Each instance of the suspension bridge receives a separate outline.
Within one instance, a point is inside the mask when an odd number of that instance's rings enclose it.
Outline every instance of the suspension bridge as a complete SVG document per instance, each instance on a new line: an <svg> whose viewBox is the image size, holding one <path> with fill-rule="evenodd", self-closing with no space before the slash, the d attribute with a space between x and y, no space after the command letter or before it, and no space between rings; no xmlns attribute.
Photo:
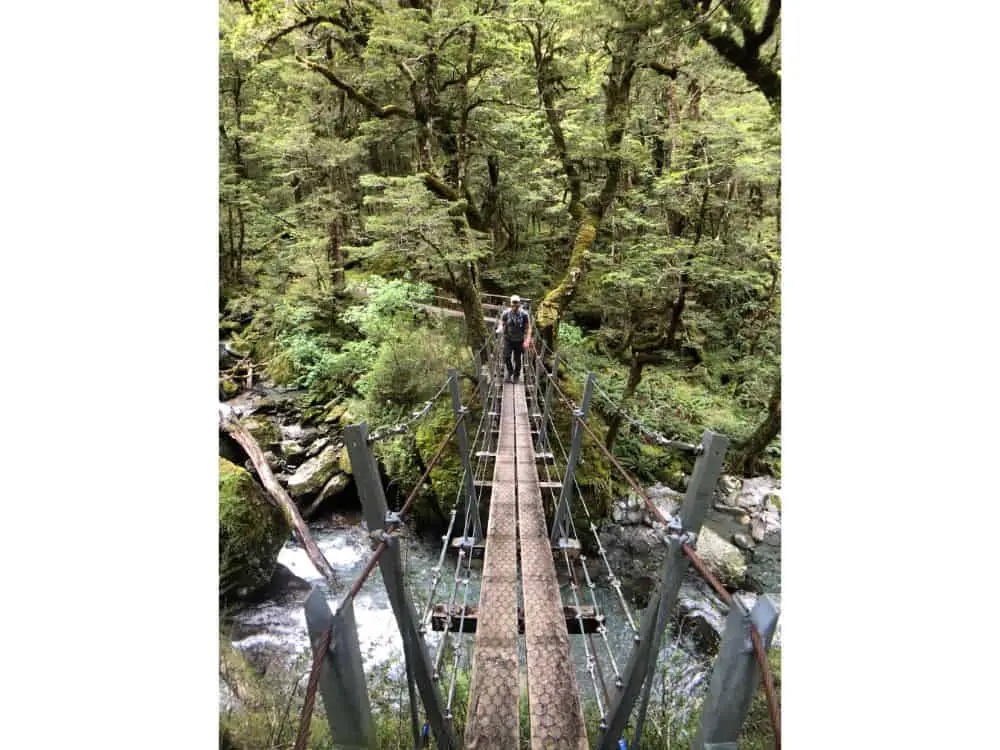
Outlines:
<svg viewBox="0 0 1000 750"><path fill-rule="evenodd" d="M456 369L435 395L401 424L369 432L366 423L347 427L345 441L374 550L366 565L333 611L320 589L313 589L304 606L314 655L295 750L305 750L317 693L321 696L336 748L378 747L353 610L354 598L378 565L402 637L413 747L635 750L640 747L660 645L689 565L701 575L730 609L692 749L735 750L753 695L763 684L777 748L781 748L779 714L766 656L779 614L770 598L762 595L751 609L727 592L696 553L696 541L712 500L729 440L707 430L698 446L670 439L623 412L624 420L657 446L694 453L695 462L683 504L673 516L664 515L589 426L586 418L595 392L618 408L591 372L584 374L583 398L577 404L560 384L561 357L543 345L525 352L521 381L506 383L496 339L490 338L474 359L484 360L470 404L465 406ZM667 553L657 589L640 615L626 600L576 476L584 441L589 439L656 518ZM462 460L462 475L429 590L417 593L407 580L399 533L420 489L452 443ZM411 430L448 393L455 422L399 510L389 510L372 445ZM616 658L608 637L607 616L598 603L580 532L586 539L631 633L632 648L627 661ZM578 681L570 639L578 639L586 657L586 681ZM470 680L463 714L455 693L463 664ZM483 315L497 314L500 305L485 299ZM585 701L596 708L597 721L588 725ZM426 307L447 309L453 301L441 297ZM478 577L478 601L470 601L470 583ZM453 570L446 563L450 551L456 557ZM435 644L427 634L441 633ZM569 585L560 588L560 572Z"/></svg>

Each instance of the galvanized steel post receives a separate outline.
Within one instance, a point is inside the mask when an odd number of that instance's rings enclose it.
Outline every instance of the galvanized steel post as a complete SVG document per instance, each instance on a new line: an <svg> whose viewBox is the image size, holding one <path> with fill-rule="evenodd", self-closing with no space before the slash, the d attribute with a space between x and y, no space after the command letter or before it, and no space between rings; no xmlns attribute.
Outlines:
<svg viewBox="0 0 1000 750"><path fill-rule="evenodd" d="M705 700L699 730L691 746L692 750L705 750L729 743L736 744L760 677L760 670L755 655L750 633L751 622L758 628L765 650L770 649L779 614L773 600L767 595L759 597L751 612L747 613L736 599L730 609L718 655L714 665L708 695Z"/></svg>
<svg viewBox="0 0 1000 750"><path fill-rule="evenodd" d="M612 698L607 727L596 746L601 750L616 750L640 690L647 679L652 680L663 631L675 607L682 580L689 565L682 549L682 538L693 546L696 542L722 468L722 463L729 441L726 436L706 430L703 436L701 446L679 514L681 538L674 536L667 537L668 553L661 568L659 596L653 599L643 613L640 629L626 668L623 685Z"/></svg>
<svg viewBox="0 0 1000 750"><path fill-rule="evenodd" d="M335 616L331 612L324 594L315 585L304 604L307 627L314 655L319 647L325 633L332 628L330 645L320 668L318 691L322 697L332 738L339 747L373 750L377 747L362 659L358 639L352 599L347 601Z"/></svg>
<svg viewBox="0 0 1000 750"><path fill-rule="evenodd" d="M442 711L441 701L432 678L431 663L426 646L417 629L417 616L412 601L406 588L398 544L389 536L386 547L379 559L379 566L402 639L406 662L411 666L423 705L438 746L449 749L458 747ZM344 436L363 509L364 517L370 533L384 532L389 515L377 464L368 444L368 429L365 423L345 427Z"/></svg>

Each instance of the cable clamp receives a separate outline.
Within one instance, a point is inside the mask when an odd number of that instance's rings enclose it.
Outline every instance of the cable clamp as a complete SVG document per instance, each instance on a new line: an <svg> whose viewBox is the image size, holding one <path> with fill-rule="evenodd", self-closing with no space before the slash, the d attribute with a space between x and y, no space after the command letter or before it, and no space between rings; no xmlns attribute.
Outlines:
<svg viewBox="0 0 1000 750"><path fill-rule="evenodd" d="M391 546L394 538L392 535L381 529L372 531L369 535L372 546L377 546L378 543L384 542L387 546Z"/></svg>

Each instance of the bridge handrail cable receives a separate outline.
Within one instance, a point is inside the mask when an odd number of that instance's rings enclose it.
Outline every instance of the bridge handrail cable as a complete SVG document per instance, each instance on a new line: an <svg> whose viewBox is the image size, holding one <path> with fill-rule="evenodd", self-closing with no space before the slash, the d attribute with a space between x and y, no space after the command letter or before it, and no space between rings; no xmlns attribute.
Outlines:
<svg viewBox="0 0 1000 750"><path fill-rule="evenodd" d="M593 520L578 481L574 474L573 481L577 496L581 499L591 532L594 537L601 558L608 573L609 583L616 592L619 603L634 634L638 633L639 629L624 597L620 578L614 573L602 542L596 525ZM551 429L551 433L555 435L556 441L563 456L564 464L568 464L568 454L556 427L551 412L547 415ZM558 391L559 387L553 379L553 385ZM607 645L610 651L610 644Z"/></svg>
<svg viewBox="0 0 1000 750"><path fill-rule="evenodd" d="M770 720L774 731L776 747L780 747L780 718L774 693L773 677L760 634L755 625L750 622L750 632L756 659L761 671ZM574 415L573 417L630 486L635 491L658 521L670 530L669 523L638 483L616 458L584 420ZM685 556L689 559L696 570L712 587L724 602L731 607L736 606L742 607L710 572L693 547L687 541L682 541L682 549ZM575 403L554 383L561 399L572 412L576 409Z"/></svg>
<svg viewBox="0 0 1000 750"><path fill-rule="evenodd" d="M464 582L463 604L459 624L459 645L464 629L464 622L467 608L468 586L471 579L471 571L472 549L466 551L464 543L459 547L454 576L454 583L446 610L446 619L441 640L436 651L434 661L434 677L439 679L441 663L450 637L455 601L458 591L462 562L466 561L467 567ZM488 412L485 403L470 451L474 455L482 437L488 437L487 431L483 429ZM449 685L446 718L450 718L454 695L453 685L457 671L457 657L453 664L452 675ZM468 537L472 518L473 504L467 500L462 535L463 543ZM475 480L480 477L483 460L480 456L473 474L473 488L477 487ZM458 489L456 503L465 490L465 471L463 470ZM443 537L442 559L451 540L450 533ZM425 617L429 615L433 607L433 598L429 598ZM460 645L456 650L457 655L461 653Z"/></svg>
<svg viewBox="0 0 1000 750"><path fill-rule="evenodd" d="M593 645L593 633L585 633L581 603L578 591L578 580L570 558L567 545L561 547L569 578L569 584L576 609L576 618L580 635L585 635L583 642L588 673L594 692L601 718L602 729L606 720L606 705L610 705L610 698L604 676L597 657L597 648ZM525 384L526 390L531 384L537 395L537 383L533 376L537 371L535 367L527 366L523 369L526 375ZM620 680L615 662L606 638L606 630L602 625L604 640L615 668L616 676ZM591 600L595 615L600 615L592 585L590 586ZM547 479L551 484L551 475L548 462L543 463ZM571 513L569 519L574 538L578 538ZM552 429L562 447L561 438L553 425ZM586 572L585 559L581 554L581 565ZM564 458L568 464L568 459L563 448ZM603 690L605 700L600 699Z"/></svg>

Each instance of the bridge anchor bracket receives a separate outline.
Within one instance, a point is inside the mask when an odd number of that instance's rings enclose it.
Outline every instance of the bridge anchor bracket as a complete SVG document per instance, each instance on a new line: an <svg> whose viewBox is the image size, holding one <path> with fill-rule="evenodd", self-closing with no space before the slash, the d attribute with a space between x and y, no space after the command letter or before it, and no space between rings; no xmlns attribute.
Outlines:
<svg viewBox="0 0 1000 750"><path fill-rule="evenodd" d="M693 547L697 544L697 536L693 531L684 529L681 519L679 515L675 515L670 520L666 526L666 534L677 539L682 545L686 544Z"/></svg>

